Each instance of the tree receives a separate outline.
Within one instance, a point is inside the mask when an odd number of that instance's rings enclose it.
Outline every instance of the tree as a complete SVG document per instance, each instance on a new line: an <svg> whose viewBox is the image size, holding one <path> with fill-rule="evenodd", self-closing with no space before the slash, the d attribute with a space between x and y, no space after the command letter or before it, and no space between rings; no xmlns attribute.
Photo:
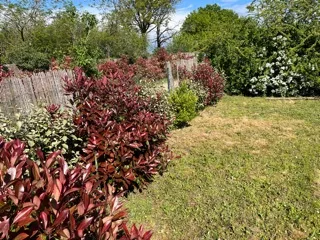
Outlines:
<svg viewBox="0 0 320 240"><path fill-rule="evenodd" d="M157 47L161 46L166 41L164 33L169 32L168 26L168 22L170 19L171 14L173 14L175 10L175 5L181 0L109 0L108 2L112 5L114 13L120 16L120 18L122 21L122 25L131 25L137 28L142 36L146 39L147 38L147 34L156 29L157 39Z"/></svg>
<svg viewBox="0 0 320 240"><path fill-rule="evenodd" d="M226 89L229 93L238 94L244 92L249 77L255 73L257 69L255 62L255 48L259 41L257 33L258 29L256 22L248 18L239 17L236 13L231 10L223 9L216 4L212 5L208 5L195 11L188 15L182 26L181 31L174 38L169 47L170 50L175 52L180 51L196 51L210 59L213 66L225 74L227 78Z"/></svg>

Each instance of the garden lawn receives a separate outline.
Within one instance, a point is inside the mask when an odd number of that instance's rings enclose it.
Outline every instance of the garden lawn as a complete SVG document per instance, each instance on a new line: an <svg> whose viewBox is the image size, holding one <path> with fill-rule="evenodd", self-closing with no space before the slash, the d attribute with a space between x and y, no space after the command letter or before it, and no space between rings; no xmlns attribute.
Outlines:
<svg viewBox="0 0 320 240"><path fill-rule="evenodd" d="M231 97L227 96L215 107L209 107L190 123L190 127L173 131L168 143L176 154L182 157L172 161L164 176L157 176L154 182L144 192L131 195L124 205L130 210L130 221L144 224L155 232L153 239L164 239L197 239L320 239L320 101L304 100L293 101L277 100L267 100L262 98Z"/></svg>

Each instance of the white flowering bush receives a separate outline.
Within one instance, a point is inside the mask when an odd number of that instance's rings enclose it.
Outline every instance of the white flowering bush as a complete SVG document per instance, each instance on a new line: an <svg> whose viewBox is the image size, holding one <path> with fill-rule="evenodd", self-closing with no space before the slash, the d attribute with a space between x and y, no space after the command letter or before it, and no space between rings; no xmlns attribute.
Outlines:
<svg viewBox="0 0 320 240"><path fill-rule="evenodd" d="M282 35L278 35L277 37L272 38L272 41L268 48L264 47L258 55L261 60L261 65L259 69L259 75L251 78L249 82L249 92L253 95L282 96L290 96L303 95L313 87L315 83L312 78L306 77L311 74L306 74L306 72L310 73L319 71L317 65L308 61L308 57L305 55L300 56L294 51L295 49L290 47L288 39Z"/></svg>

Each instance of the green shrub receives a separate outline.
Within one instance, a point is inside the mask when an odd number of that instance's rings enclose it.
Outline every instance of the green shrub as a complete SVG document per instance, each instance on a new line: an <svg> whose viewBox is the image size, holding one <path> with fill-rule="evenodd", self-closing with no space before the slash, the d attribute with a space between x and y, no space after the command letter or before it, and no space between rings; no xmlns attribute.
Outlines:
<svg viewBox="0 0 320 240"><path fill-rule="evenodd" d="M39 147L46 155L56 150L61 150L64 157L69 160L69 164L75 165L78 160L82 146L82 140L75 135L75 129L72 118L72 112L63 109L56 105L52 105L46 108L35 108L29 116L16 115L14 119L9 119L0 113L0 135L7 140L20 139L26 143L26 151L31 159L35 159L36 151Z"/></svg>
<svg viewBox="0 0 320 240"><path fill-rule="evenodd" d="M98 75L97 64L97 60L99 56L99 52L97 48L95 49L92 48L90 49L86 41L83 40L73 47L72 52L72 56L74 60L74 63L76 67L80 67L83 69L87 76L94 76Z"/></svg>
<svg viewBox="0 0 320 240"><path fill-rule="evenodd" d="M22 46L21 48L15 49L10 53L8 58L9 62L15 63L20 69L30 71L41 71L48 70L49 68L50 62L50 58L45 53L41 52L40 52L32 47L28 46Z"/></svg>
<svg viewBox="0 0 320 240"><path fill-rule="evenodd" d="M184 126L197 115L197 111L196 111L198 99L197 95L190 89L188 87L187 83L183 82L180 87L176 89L170 94L169 98L169 102L172 106L175 112L175 118L174 125L178 127L180 127Z"/></svg>

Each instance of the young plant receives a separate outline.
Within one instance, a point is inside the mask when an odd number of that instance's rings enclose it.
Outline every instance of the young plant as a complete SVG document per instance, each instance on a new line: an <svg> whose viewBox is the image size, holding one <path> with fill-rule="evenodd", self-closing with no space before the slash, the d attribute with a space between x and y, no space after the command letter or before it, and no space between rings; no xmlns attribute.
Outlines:
<svg viewBox="0 0 320 240"><path fill-rule="evenodd" d="M169 102L172 106L175 112L175 119L174 124L178 127L182 127L184 126L197 115L196 107L198 99L198 98L194 92L188 88L187 82L183 82L180 87L176 89L170 94L169 98Z"/></svg>

